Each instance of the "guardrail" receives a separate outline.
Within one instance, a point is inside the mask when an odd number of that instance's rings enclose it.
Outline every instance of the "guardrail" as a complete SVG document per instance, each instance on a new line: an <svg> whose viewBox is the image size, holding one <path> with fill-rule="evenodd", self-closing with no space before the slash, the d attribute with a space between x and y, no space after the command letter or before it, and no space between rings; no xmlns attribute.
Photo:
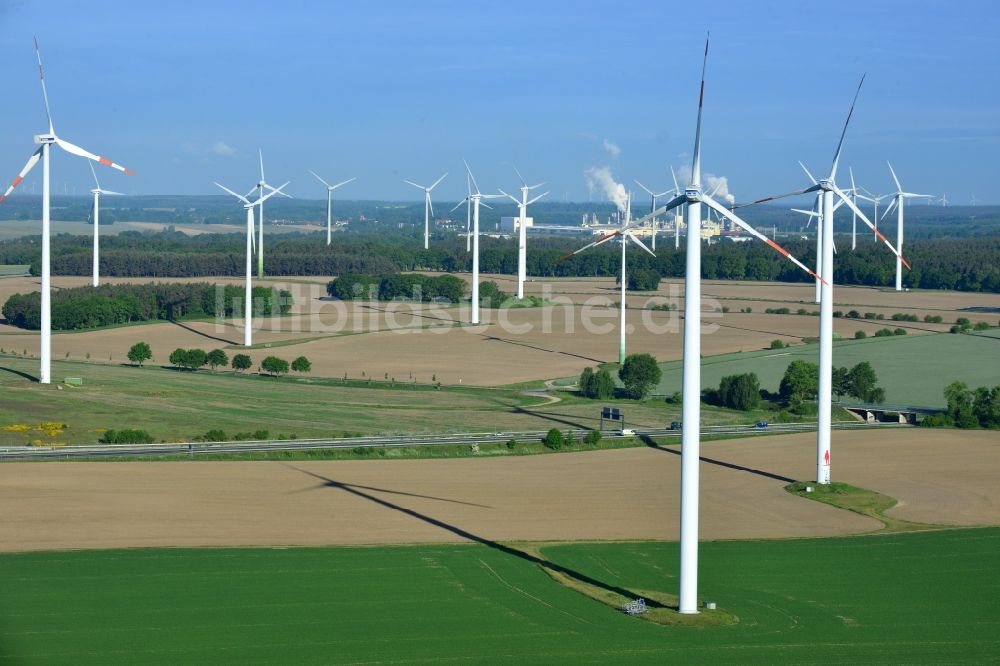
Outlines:
<svg viewBox="0 0 1000 666"><path fill-rule="evenodd" d="M350 438L328 438L281 440L256 440L217 442L179 442L173 443L76 445L53 447L26 446L0 447L0 461L17 461L49 459L132 457L167 455L188 455L192 456L223 453L241 453L314 450L319 449L387 448L396 447L465 445L502 443L512 439L521 441L542 440L547 431L522 431L518 432L454 433L439 435L381 435ZM729 425L703 426L700 433L704 436L781 434L812 431L816 429L816 422L773 423L764 429L751 425ZM832 423L832 429L845 430L876 428L913 427L906 424L843 421ZM635 437L680 437L682 430L660 429L635 429ZM602 438L622 439L634 437L615 431L603 431ZM580 440L592 431L584 429L573 429L566 431Z"/></svg>

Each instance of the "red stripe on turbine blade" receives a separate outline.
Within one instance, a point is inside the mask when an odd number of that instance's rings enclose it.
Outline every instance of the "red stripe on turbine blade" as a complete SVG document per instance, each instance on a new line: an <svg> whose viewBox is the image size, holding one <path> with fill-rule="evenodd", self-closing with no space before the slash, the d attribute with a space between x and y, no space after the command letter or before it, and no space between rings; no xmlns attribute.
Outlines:
<svg viewBox="0 0 1000 666"><path fill-rule="evenodd" d="M779 252L785 256L790 256L789 252L779 245L770 239L765 237L764 239L766 243Z"/></svg>
<svg viewBox="0 0 1000 666"><path fill-rule="evenodd" d="M103 157L99 157L99 162L107 166L113 166L113 163L109 160L108 159Z"/></svg>
<svg viewBox="0 0 1000 666"><path fill-rule="evenodd" d="M0 203L1 203L7 198L6 195L0 195Z"/></svg>
<svg viewBox="0 0 1000 666"><path fill-rule="evenodd" d="M14 188L18 186L23 179L21 176L17 176L12 182L11 187Z"/></svg>
<svg viewBox="0 0 1000 666"><path fill-rule="evenodd" d="M909 263L906 259L901 256L900 257L901 262L906 266L906 268L910 271L911 267Z"/></svg>
<svg viewBox="0 0 1000 666"><path fill-rule="evenodd" d="M135 172L131 170L126 168L125 170L124 168L124 173L128 176L134 176L135 174Z"/></svg>

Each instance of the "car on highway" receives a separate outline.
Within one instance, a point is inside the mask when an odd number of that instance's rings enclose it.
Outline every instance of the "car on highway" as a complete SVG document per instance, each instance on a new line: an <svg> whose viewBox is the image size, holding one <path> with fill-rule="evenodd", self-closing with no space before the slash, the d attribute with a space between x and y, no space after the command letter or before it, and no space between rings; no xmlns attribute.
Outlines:
<svg viewBox="0 0 1000 666"><path fill-rule="evenodd" d="M753 427L758 429L767 428L769 424L767 422L761 421L756 423Z"/></svg>
<svg viewBox="0 0 1000 666"><path fill-rule="evenodd" d="M622 429L621 431L621 435L624 436L634 436L636 432L632 429Z"/></svg>
<svg viewBox="0 0 1000 666"><path fill-rule="evenodd" d="M672 421L669 427L670 430L681 430L682 428L682 422L678 421Z"/></svg>

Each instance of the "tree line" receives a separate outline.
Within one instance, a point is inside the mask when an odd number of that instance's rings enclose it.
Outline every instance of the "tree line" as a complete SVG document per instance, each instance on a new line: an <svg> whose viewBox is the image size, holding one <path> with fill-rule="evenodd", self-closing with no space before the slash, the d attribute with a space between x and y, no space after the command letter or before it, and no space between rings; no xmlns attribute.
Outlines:
<svg viewBox="0 0 1000 666"><path fill-rule="evenodd" d="M52 292L51 322L53 330L76 330L135 322L210 317L226 317L243 311L244 287L232 285L220 285L204 283L170 283L110 284L63 289ZM17 327L35 330L40 329L41 297L39 291L26 294L12 294L3 305L2 313L7 322ZM254 314L260 316L286 314L293 304L290 292L269 287L253 287L252 292Z"/></svg>
<svg viewBox="0 0 1000 666"><path fill-rule="evenodd" d="M472 256L466 252L464 239L451 235L439 239L426 251L410 237L365 233L337 234L334 246L326 247L318 234L274 235L265 254L265 271L270 275L333 275L356 274L381 275L404 271L470 272ZM245 263L244 238L237 234L208 234L191 238L175 232L153 233L128 232L102 240L101 273L110 276L183 276L242 275ZM914 268L904 273L904 285L912 287L1000 293L1000 236L972 239L917 239L907 244L904 252ZM807 282L812 278L765 245L757 242L735 243L724 241L705 246L702 253L703 275L706 279L720 279ZM598 247L562 261L557 260L583 243L579 237L536 236L529 243L527 258L528 275L547 277L619 276L620 272L620 250L610 247ZM884 286L894 282L895 258L881 244L861 243L855 251L838 253L833 279L839 284ZM65 234L53 237L52 271L58 275L87 275L91 271L89 238ZM652 271L664 278L685 275L685 252L661 245L655 258L639 250L628 250L629 271ZM483 273L516 274L518 249L511 239L482 238L479 267ZM40 254L38 236L0 242L0 264L31 264L36 273ZM814 253L812 240L781 241L795 256L810 257Z"/></svg>

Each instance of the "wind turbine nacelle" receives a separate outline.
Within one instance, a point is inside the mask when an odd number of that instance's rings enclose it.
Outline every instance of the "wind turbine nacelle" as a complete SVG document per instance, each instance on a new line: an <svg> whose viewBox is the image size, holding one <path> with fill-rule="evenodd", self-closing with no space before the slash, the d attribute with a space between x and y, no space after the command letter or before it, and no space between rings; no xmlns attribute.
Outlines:
<svg viewBox="0 0 1000 666"><path fill-rule="evenodd" d="M689 202L695 202L700 201L700 188L694 187L689 187L685 189L685 196Z"/></svg>
<svg viewBox="0 0 1000 666"><path fill-rule="evenodd" d="M37 144L55 143L56 137L53 135L46 135L34 135L34 143Z"/></svg>

